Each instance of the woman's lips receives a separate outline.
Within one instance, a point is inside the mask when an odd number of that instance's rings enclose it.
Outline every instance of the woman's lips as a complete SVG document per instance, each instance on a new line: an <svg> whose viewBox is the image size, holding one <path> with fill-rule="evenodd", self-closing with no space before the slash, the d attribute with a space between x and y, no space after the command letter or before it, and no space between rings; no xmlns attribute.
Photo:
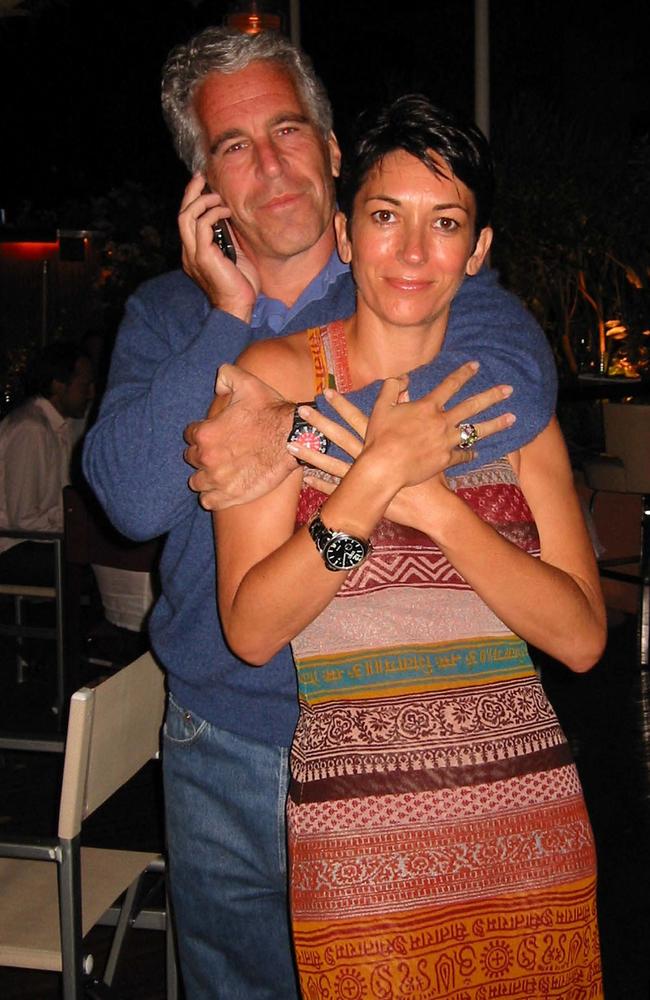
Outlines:
<svg viewBox="0 0 650 1000"><path fill-rule="evenodd" d="M416 292L428 289L433 283L427 280L406 278L397 278L389 277L385 279L388 285L400 291L409 292Z"/></svg>

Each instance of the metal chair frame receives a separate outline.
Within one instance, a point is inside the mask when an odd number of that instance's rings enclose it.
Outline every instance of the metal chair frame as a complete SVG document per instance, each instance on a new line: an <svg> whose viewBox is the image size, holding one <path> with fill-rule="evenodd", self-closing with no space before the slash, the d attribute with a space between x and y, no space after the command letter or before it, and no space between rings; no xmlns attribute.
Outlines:
<svg viewBox="0 0 650 1000"><path fill-rule="evenodd" d="M14 597L14 624L0 623L0 634L16 637L18 645L17 652L17 679L22 681L24 668L21 651L22 640L26 638L41 638L53 640L55 645L56 667L56 695L52 710L57 720L57 731L62 732L65 727L65 711L70 693L65 669L66 655L64 632L65 578L64 574L63 533L0 529L0 536L23 541L36 541L54 546L54 587L45 587L14 583L0 583L0 596ZM0 747L7 749L18 748L62 752L64 743L61 736L51 739L0 733ZM22 608L25 601L54 601L55 607L55 627L25 625Z"/></svg>
<svg viewBox="0 0 650 1000"><path fill-rule="evenodd" d="M175 1000L177 991L176 968L168 904L163 911L146 911L137 918L137 908L145 874L165 875L165 860L157 853L98 849L81 846L82 823L158 753L159 732L164 712L164 677L149 652L109 678L75 692L71 700L60 801L58 836L47 838L19 837L0 841L0 880L4 886L0 902L0 965L57 970L62 974L63 1000L81 1000L88 985L93 961L84 954L84 937L92 927L103 922L116 927L108 959L99 986L109 997L127 931L132 926L164 926L166 937L167 996ZM41 887L36 913L33 906L34 886ZM54 865L57 878L50 877L47 866ZM114 902L123 896L122 904L116 907Z"/></svg>

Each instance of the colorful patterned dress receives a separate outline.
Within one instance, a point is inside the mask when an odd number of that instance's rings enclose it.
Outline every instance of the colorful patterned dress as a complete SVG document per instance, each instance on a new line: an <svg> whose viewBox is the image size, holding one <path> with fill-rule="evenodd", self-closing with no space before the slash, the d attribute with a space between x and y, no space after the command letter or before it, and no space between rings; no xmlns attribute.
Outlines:
<svg viewBox="0 0 650 1000"><path fill-rule="evenodd" d="M288 809L292 922L302 993L305 1000L487 1000L491 998L602 998L596 903L594 844L578 777L566 740L521 639L511 633L470 588L426 535L383 520L374 533L372 557L349 575L343 588L322 614L293 641L302 708L292 750L292 780ZM539 555L538 533L508 460L503 459L473 472L456 474L449 485L477 514L529 554ZM345 352L334 325L322 333L339 387L346 387ZM302 490L297 523L304 524L325 498L319 491Z"/></svg>

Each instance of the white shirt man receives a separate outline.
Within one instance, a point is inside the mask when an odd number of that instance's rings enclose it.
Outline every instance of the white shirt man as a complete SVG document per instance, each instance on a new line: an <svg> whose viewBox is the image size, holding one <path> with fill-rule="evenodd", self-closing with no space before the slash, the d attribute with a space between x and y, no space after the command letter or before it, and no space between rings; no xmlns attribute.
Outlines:
<svg viewBox="0 0 650 1000"><path fill-rule="evenodd" d="M0 424L0 529L53 532L63 531L62 489L69 483L72 451L84 430L84 415L93 393L93 375L91 363L74 345L54 344L43 353L50 368L45 367L45 384L41 382L42 395L35 395L6 416ZM38 584L48 582L50 554L33 548L36 543L0 537L0 580Z"/></svg>

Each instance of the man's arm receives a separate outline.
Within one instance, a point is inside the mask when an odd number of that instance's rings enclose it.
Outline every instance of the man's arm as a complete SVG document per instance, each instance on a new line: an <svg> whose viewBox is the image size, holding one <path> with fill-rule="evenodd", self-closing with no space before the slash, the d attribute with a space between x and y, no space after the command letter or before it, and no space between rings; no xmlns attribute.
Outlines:
<svg viewBox="0 0 650 1000"><path fill-rule="evenodd" d="M184 275L179 272L148 282L129 300L111 360L109 380L97 421L88 433L83 452L83 471L114 525L127 536L141 541L164 534L197 502L187 486L188 468L183 459L183 431L187 424L203 416L214 397L214 384L218 365L237 356L250 340L250 326L231 315L211 308L203 293Z"/></svg>
<svg viewBox="0 0 650 1000"><path fill-rule="evenodd" d="M12 429L5 446L5 498L8 525L15 530L36 531L63 531L63 508L60 490L54 487L60 479L59 456L52 452L52 438L46 427L34 421L26 421Z"/></svg>
<svg viewBox="0 0 650 1000"><path fill-rule="evenodd" d="M513 385L513 393L508 405L518 419L503 439L493 438L492 447L507 446L507 451L514 451L535 438L548 424L555 412L557 395L557 371L551 347L541 327L519 298L501 286L495 271L484 267L477 276L465 279L452 304L444 346L439 359L434 359L442 376L470 358L479 360L481 367L471 387L472 393L502 382ZM488 411L487 416L496 415Z"/></svg>

